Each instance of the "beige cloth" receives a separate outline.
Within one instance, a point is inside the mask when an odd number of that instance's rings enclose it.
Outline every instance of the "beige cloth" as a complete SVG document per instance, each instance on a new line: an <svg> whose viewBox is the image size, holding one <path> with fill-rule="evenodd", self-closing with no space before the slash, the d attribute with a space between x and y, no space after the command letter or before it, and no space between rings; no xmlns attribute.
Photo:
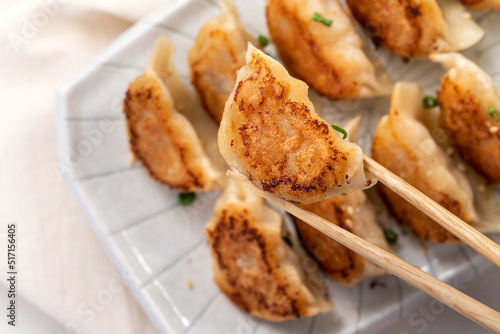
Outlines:
<svg viewBox="0 0 500 334"><path fill-rule="evenodd" d="M82 1L76 0L6 1L0 0L0 129L1 136L0 149L2 160L0 167L0 249L5 249L7 222L18 223L18 289L19 293L62 324L61 333L156 333L154 328L122 281L104 252L67 185L53 172L52 163L57 160L56 120L54 102L56 89L135 21L169 0L151 0L143 1L121 0ZM6 253L0 250L0 272L6 273ZM18 321L28 321L19 316Z"/></svg>

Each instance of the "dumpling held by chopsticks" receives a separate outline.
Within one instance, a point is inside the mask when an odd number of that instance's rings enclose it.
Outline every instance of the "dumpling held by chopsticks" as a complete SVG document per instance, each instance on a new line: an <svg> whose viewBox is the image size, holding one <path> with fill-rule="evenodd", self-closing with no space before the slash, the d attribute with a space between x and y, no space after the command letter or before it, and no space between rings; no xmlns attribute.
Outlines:
<svg viewBox="0 0 500 334"><path fill-rule="evenodd" d="M278 62L250 45L247 54L247 65L240 70L235 87L226 104L218 136L219 148L227 163L249 179L260 188L291 201L309 203L340 194L371 186L375 182L364 173L363 153L360 147L343 139L334 129L317 115L309 98L307 85L299 80L292 78Z"/></svg>

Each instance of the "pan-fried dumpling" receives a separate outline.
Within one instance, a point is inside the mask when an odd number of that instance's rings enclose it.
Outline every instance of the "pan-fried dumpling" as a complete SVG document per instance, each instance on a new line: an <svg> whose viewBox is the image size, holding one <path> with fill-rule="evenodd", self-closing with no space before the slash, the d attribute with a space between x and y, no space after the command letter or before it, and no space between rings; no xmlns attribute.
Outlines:
<svg viewBox="0 0 500 334"><path fill-rule="evenodd" d="M438 99L441 110L441 123L450 135L452 142L464 159L491 182L500 184L500 123L491 118L489 114L490 107L500 109L500 93L496 88L491 78L475 64L458 53L432 55L431 59L442 64L448 71L441 80L441 87L438 93Z"/></svg>
<svg viewBox="0 0 500 334"><path fill-rule="evenodd" d="M214 279L226 296L239 308L257 317L273 321L280 321L315 315L330 311L333 307L332 303L328 300L325 287L316 277L317 271L306 270L301 266L304 261L282 238L282 217L279 213L267 206L258 194L243 187L235 181L231 181L216 203L214 215L207 225L206 232L211 248L214 261Z"/></svg>
<svg viewBox="0 0 500 334"><path fill-rule="evenodd" d="M372 154L374 159L454 214L468 223L473 223L477 221L477 217L473 204L473 195L471 187L466 177L459 171L450 158L436 143L427 129L420 120L423 114L423 92L416 84L408 83L397 83L392 96L392 103L389 115L383 117L376 129L372 147ZM398 195L384 186L379 185L379 189L389 207L399 222L408 226L416 236L422 239L435 242L458 242L457 238L425 215Z"/></svg>
<svg viewBox="0 0 500 334"><path fill-rule="evenodd" d="M468 8L476 10L480 10L493 9L500 10L500 0L460 0L462 4Z"/></svg>
<svg viewBox="0 0 500 334"><path fill-rule="evenodd" d="M368 31L376 44L384 46L405 58L416 57L422 57L432 53L463 50L477 43L484 36L484 31L471 19L470 15L458 1L452 0L409 0L405 1L389 0L346 0L354 16Z"/></svg>
<svg viewBox="0 0 500 334"><path fill-rule="evenodd" d="M220 123L225 103L235 84L237 72L245 63L245 55L248 41L255 43L255 39L242 27L236 9L232 0L220 0L221 13L219 17L209 20L201 29L195 41L193 48L189 51L188 58L191 71L191 79L206 110L216 122Z"/></svg>
<svg viewBox="0 0 500 334"><path fill-rule="evenodd" d="M476 172L474 168L467 164L453 148L448 136L441 129L439 108L424 109L425 113L422 120L427 129L433 134L436 141L451 158L454 162L466 176L473 190L474 204L477 213L478 219L473 225L477 230L483 233L495 233L500 232L500 198L495 194L496 186L488 182L483 176Z"/></svg>
<svg viewBox="0 0 500 334"><path fill-rule="evenodd" d="M145 72L131 83L125 97L123 105L127 121L130 145L133 153L146 167L153 178L168 185L172 188L184 191L205 191L218 188L223 176L219 171L210 161L206 154L195 129L185 115L194 111L186 110L181 114L181 109L190 109L194 107L185 94L185 91L173 65L172 55L174 48L172 43L162 36L157 40L150 60Z"/></svg>
<svg viewBox="0 0 500 334"><path fill-rule="evenodd" d="M267 0L267 19L269 30L273 40L286 67L293 75L304 81L320 93L332 99L340 99L389 95L392 89L392 82L377 62L376 66L368 57L364 49L364 43L356 31L350 18L337 0ZM334 21L330 26L313 20L313 16L318 14L325 18Z"/></svg>
<svg viewBox="0 0 500 334"><path fill-rule="evenodd" d="M236 85L227 102L219 131L218 140L220 150L227 163L249 179L258 187L288 200L309 203L340 194L368 187L375 182L365 174L363 162L363 152L358 146L343 139L323 120L318 117L307 94L307 85L291 76L277 61L250 45L247 54L247 64L239 71Z"/></svg>
<svg viewBox="0 0 500 334"><path fill-rule="evenodd" d="M367 278L386 274L385 270L376 265L299 219L295 218L296 228L303 245L311 256L316 259L321 269L334 279L348 286L356 285ZM390 250L381 228L377 224L373 207L362 190L344 195L340 195L310 204L301 204L301 207L349 231L375 245L388 251Z"/></svg>
<svg viewBox="0 0 500 334"><path fill-rule="evenodd" d="M297 218L295 219L296 228L303 245L311 256L315 258L321 268L332 278L348 286L356 285L367 278L387 274L385 270L371 262ZM391 251L382 230L376 221L376 214L374 208L363 191L359 190L345 195L341 195L318 202L309 204L302 204L301 207L349 231L371 243L387 251ZM346 126L350 141L354 141L355 132L359 122L359 117Z"/></svg>

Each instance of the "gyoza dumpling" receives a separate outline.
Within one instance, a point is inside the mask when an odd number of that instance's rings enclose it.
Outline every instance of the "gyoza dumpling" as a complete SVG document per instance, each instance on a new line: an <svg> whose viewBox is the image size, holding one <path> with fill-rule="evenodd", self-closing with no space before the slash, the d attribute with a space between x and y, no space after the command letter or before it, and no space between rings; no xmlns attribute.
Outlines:
<svg viewBox="0 0 500 334"><path fill-rule="evenodd" d="M356 285L367 278L387 274L385 270L376 265L299 219L295 218L296 228L303 245L311 256L317 260L321 269L334 279L348 286ZM363 191L359 190L345 195L340 195L314 203L301 205L301 207L353 233L371 243L385 250L390 250L381 228L377 225L373 207L368 201Z"/></svg>
<svg viewBox="0 0 500 334"><path fill-rule="evenodd" d="M495 184L490 183L472 167L465 162L463 160L453 146L447 135L441 131L439 108L425 109L424 117L422 120L427 128L433 135L439 146L451 157L455 164L466 176L472 188L474 200L474 206L476 210L478 218L473 224L474 228L483 233L495 233L500 232L500 198L495 194L496 188Z"/></svg>
<svg viewBox="0 0 500 334"><path fill-rule="evenodd" d="M416 84L408 83L396 83L392 98L392 103L389 115L383 117L376 129L372 147L372 154L374 159L451 212L468 223L473 223L478 220L473 204L473 196L470 184L464 174L459 171L450 158L436 143L427 129L419 120L423 115L423 92ZM458 242L458 239L401 197L384 186L379 185L379 189L385 200L398 221L408 226L416 236L425 240L437 242Z"/></svg>
<svg viewBox="0 0 500 334"><path fill-rule="evenodd" d="M291 76L277 61L250 45L247 54L247 64L239 71L236 85L227 102L219 131L218 140L220 151L228 164L250 179L258 187L288 200L306 203L314 202L338 194L368 187L375 182L365 174L363 162L363 152L358 146L345 140L323 120L317 116L313 105L309 99L307 85Z"/></svg>
<svg viewBox="0 0 500 334"><path fill-rule="evenodd" d="M496 88L491 78L479 67L458 53L451 53L439 55L432 55L431 59L442 64L448 71L441 80L441 87L438 93L438 99L441 110L441 122L450 135L452 142L458 150L465 161L471 165L491 182L500 184L500 122L494 120L489 114L490 107L500 109L500 93Z"/></svg>
<svg viewBox="0 0 500 334"><path fill-rule="evenodd" d="M235 84L237 72L245 63L245 55L248 41L255 43L255 39L242 27L236 9L232 0L220 0L221 13L219 17L209 20L202 28L197 37L193 48L189 51L188 58L191 71L191 79L200 97L204 107L218 124L221 120L225 103Z"/></svg>
<svg viewBox="0 0 500 334"><path fill-rule="evenodd" d="M471 19L470 15L458 1L452 0L409 0L405 1L389 0L346 0L353 15L370 33L375 43L386 47L405 58L425 56L432 53L463 50L477 43L484 36L484 31Z"/></svg>
<svg viewBox="0 0 500 334"><path fill-rule="evenodd" d="M295 218L296 228L303 245L311 256L315 258L322 269L332 278L346 285L351 286L355 285L367 278L387 274L385 270L371 262L297 218ZM318 202L309 204L302 204L301 207L349 231L371 243L387 251L392 252L382 230L376 221L376 214L374 208L363 191L359 190L345 195L341 195ZM359 117L345 127L349 134L348 140L353 141L359 121Z"/></svg>
<svg viewBox="0 0 500 334"><path fill-rule="evenodd" d="M127 121L130 144L133 153L146 167L153 178L168 185L172 188L184 191L205 191L214 189L219 187L219 182L223 176L210 161L204 150L194 127L180 110L182 108L189 109L194 107L192 103L185 99L185 92L173 64L172 55L174 48L172 43L162 36L158 38L148 65L144 73L131 83L125 97L123 105ZM183 113L193 113L190 109Z"/></svg>
<svg viewBox="0 0 500 334"><path fill-rule="evenodd" d="M230 181L229 185L224 191L216 203L214 215L207 225L206 232L212 251L214 262L214 279L221 289L232 302L241 309L257 317L273 321L280 321L309 316L330 311L334 306L327 298L325 286L315 278L317 272L311 271L309 267L307 271L301 266L304 262L282 238L282 217L279 213L267 206L258 194L243 187L235 181Z"/></svg>
<svg viewBox="0 0 500 334"><path fill-rule="evenodd" d="M500 0L460 0L462 4L471 9L478 10L493 9L500 10Z"/></svg>
<svg viewBox="0 0 500 334"><path fill-rule="evenodd" d="M357 33L351 20L337 0L267 0L267 19L269 30L273 40L286 67L293 75L304 81L320 93L330 98L335 99L366 97L389 95L392 89L392 82L379 66L371 62L364 50L363 42ZM313 16L318 14L325 18L334 21L330 26L313 20Z"/></svg>

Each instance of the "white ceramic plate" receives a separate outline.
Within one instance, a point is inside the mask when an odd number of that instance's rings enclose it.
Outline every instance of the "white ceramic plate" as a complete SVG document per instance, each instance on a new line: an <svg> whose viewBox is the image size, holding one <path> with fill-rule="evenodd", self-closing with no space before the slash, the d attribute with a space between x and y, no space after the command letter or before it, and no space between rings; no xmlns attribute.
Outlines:
<svg viewBox="0 0 500 334"><path fill-rule="evenodd" d="M253 319L236 309L220 292L212 280L212 262L203 232L205 224L212 212L218 192L201 194L191 206L184 208L177 205L177 193L151 179L141 164L129 165L130 156L121 103L128 84L142 72L157 36L165 34L177 45L176 64L181 76L188 82L187 52L201 26L210 18L217 16L219 12L214 0L188 0L174 2L138 23L119 38L61 89L57 98L60 165L64 176L72 188L108 254L159 331L163 333L197 333L208 334L231 333L375 333L415 311L420 293L395 277L387 277L369 281L354 288L346 288L330 280L326 281L336 305L334 312L316 317L276 324ZM460 284L474 277L487 266L486 261L464 246L428 246L428 251L423 253L421 243L393 224L400 235L398 252L403 259L444 280L460 277ZM364 115L360 133L366 133L359 141L365 152L369 152L370 136L380 117L388 111L389 98L333 103L317 97L315 102L323 104L323 111L328 121L341 123L358 114ZM498 84L500 80L500 34L491 32L500 31L500 13L475 13L476 20L489 32L479 44L465 54L489 72ZM405 64L396 56L384 51L376 51L377 55L394 80L417 81L429 94L435 92L443 69L429 62L415 61ZM249 1L239 0L237 4L245 27L255 35L262 34L268 36L265 20L264 0ZM194 284L191 290L186 283L187 278Z"/></svg>

